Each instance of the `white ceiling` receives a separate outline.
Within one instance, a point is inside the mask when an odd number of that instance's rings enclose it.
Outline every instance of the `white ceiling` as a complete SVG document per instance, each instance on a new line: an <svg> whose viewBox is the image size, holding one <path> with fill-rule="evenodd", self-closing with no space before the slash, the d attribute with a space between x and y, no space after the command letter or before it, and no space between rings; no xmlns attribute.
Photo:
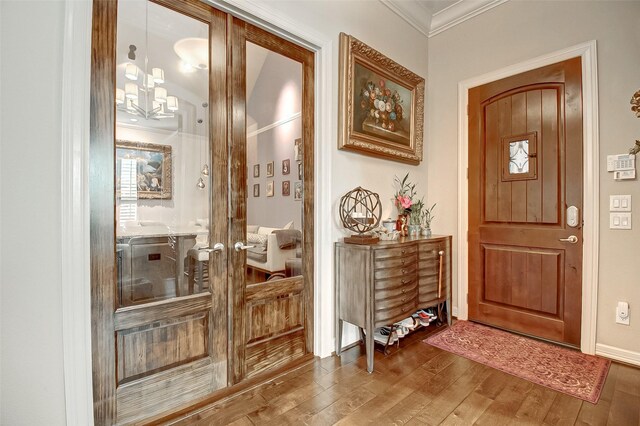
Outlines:
<svg viewBox="0 0 640 426"><path fill-rule="evenodd" d="M454 26L507 1L508 0L379 0L395 13L415 28L426 36L431 37Z"/></svg>

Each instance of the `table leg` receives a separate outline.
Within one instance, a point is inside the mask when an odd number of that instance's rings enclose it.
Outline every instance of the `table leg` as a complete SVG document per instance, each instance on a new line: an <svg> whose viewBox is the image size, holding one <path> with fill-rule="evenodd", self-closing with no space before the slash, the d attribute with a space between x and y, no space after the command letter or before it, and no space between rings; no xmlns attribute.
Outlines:
<svg viewBox="0 0 640 426"><path fill-rule="evenodd" d="M366 332L366 341L365 346L366 344L367 366L367 371L372 374L374 367L374 340L373 331L370 327Z"/></svg>
<svg viewBox="0 0 640 426"><path fill-rule="evenodd" d="M335 348L335 352L337 356L340 356L341 352L342 340L343 320L341 319L337 319L336 324L336 335Z"/></svg>

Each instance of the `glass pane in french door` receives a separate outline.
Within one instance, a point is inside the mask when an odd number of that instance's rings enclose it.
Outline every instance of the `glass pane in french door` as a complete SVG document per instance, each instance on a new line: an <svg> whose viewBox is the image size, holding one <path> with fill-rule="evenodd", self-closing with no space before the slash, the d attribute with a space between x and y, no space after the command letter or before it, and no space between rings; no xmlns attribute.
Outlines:
<svg viewBox="0 0 640 426"><path fill-rule="evenodd" d="M120 1L118 13L116 65L116 223L117 295L120 306L135 305L209 291L208 263L209 253L199 249L208 247L210 191L209 138L209 25L151 2L139 1Z"/></svg>
<svg viewBox="0 0 640 426"><path fill-rule="evenodd" d="M247 245L251 246L247 251L246 283L250 284L302 275L303 188L302 123L302 64L251 42L246 42L246 114L247 142L246 153L248 183L247 194Z"/></svg>

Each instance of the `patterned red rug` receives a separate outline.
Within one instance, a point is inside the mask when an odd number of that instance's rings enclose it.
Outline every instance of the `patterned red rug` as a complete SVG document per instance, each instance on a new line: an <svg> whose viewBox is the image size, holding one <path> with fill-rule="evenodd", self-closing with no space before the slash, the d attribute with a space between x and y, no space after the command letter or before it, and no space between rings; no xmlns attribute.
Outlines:
<svg viewBox="0 0 640 426"><path fill-rule="evenodd" d="M466 321L457 321L454 325L435 335L429 337L424 341L429 344L515 376L586 401L594 404L598 401L608 373L611 361L595 356L587 355L574 350Z"/></svg>

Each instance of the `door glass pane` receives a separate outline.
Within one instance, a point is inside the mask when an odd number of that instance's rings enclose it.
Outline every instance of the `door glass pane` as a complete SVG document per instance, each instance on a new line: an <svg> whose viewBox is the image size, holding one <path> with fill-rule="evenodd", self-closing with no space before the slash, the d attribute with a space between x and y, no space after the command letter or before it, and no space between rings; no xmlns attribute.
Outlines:
<svg viewBox="0 0 640 426"><path fill-rule="evenodd" d="M208 246L210 190L209 169L208 75L209 25L150 2L138 1L120 1L118 8L116 71L116 215L117 293L120 306L132 305L208 291L208 253L197 249Z"/></svg>
<svg viewBox="0 0 640 426"><path fill-rule="evenodd" d="M520 140L522 141L509 142L509 170L510 174L521 174L529 172L529 140Z"/></svg>
<svg viewBox="0 0 640 426"><path fill-rule="evenodd" d="M301 131L302 67L300 63L250 42L246 43L246 64L247 172L247 244L255 247L247 249L247 284L300 275L302 270L303 189L302 173L303 167Z"/></svg>

